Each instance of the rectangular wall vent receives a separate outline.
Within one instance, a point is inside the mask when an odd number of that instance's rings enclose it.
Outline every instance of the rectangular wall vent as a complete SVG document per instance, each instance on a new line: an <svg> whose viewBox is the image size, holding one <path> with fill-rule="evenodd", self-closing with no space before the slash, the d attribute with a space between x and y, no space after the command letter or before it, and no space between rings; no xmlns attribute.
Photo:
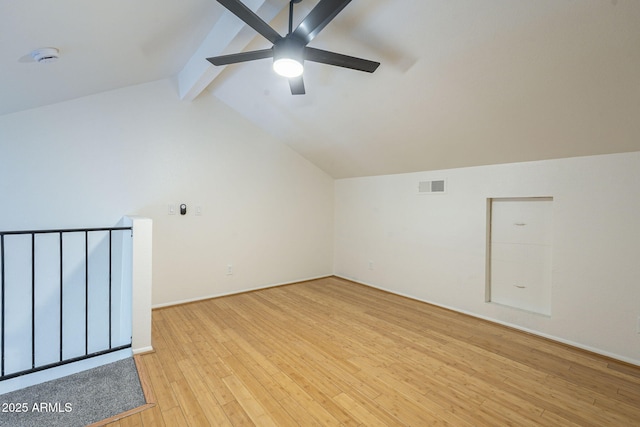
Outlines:
<svg viewBox="0 0 640 427"><path fill-rule="evenodd" d="M418 184L418 193L421 194L444 193L446 192L445 180L434 180L430 181L420 181Z"/></svg>

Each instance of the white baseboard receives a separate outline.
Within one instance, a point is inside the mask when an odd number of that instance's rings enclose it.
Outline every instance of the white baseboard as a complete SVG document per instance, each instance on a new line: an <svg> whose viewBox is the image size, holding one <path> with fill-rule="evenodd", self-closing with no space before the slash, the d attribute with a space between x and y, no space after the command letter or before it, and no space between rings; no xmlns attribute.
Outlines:
<svg viewBox="0 0 640 427"><path fill-rule="evenodd" d="M132 353L135 355L147 353L154 352L154 350L152 346L146 346L144 347L132 349Z"/></svg>
<svg viewBox="0 0 640 427"><path fill-rule="evenodd" d="M314 280L325 278L334 276L332 274L331 274L299 279L291 281L265 285L224 293L211 294L199 297L152 305L152 309L156 309L195 302L232 295L235 295L258 290L287 285Z"/></svg>
<svg viewBox="0 0 640 427"><path fill-rule="evenodd" d="M586 345L559 337L555 336L500 320L439 303L423 299L410 295L391 290L383 287L368 283L348 277L335 274L333 276L346 280L393 294L415 300L480 319L484 320L528 333L590 352L626 363L638 366L640 366L640 361L613 353L608 351Z"/></svg>

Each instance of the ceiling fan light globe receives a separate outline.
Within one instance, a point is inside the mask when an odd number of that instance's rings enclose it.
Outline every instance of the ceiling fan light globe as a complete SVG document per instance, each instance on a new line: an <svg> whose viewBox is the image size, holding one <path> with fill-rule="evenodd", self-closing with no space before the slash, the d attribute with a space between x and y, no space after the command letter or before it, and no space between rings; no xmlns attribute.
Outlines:
<svg viewBox="0 0 640 427"><path fill-rule="evenodd" d="M297 77L303 74L303 67L302 63L294 59L288 58L280 58L273 61L273 68L276 73L282 76L289 78Z"/></svg>

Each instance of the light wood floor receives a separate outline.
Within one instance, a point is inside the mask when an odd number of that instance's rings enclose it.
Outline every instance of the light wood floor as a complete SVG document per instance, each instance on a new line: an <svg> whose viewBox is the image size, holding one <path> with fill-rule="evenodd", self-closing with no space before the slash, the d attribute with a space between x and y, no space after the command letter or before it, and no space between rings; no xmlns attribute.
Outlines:
<svg viewBox="0 0 640 427"><path fill-rule="evenodd" d="M443 425L466 426L542 425L553 426L640 426L640 369L487 322L335 278L329 278L153 311L153 342L156 352L140 357L158 403L154 407L108 425L114 426L317 426Z"/></svg>

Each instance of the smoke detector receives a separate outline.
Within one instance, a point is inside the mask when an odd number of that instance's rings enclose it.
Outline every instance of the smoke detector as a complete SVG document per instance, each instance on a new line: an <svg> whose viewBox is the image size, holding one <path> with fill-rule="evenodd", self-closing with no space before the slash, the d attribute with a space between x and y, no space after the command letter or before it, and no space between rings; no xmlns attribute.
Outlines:
<svg viewBox="0 0 640 427"><path fill-rule="evenodd" d="M31 55L36 62L41 63L49 63L56 62L59 58L59 50L56 48L46 47L48 48L42 48L32 51Z"/></svg>

